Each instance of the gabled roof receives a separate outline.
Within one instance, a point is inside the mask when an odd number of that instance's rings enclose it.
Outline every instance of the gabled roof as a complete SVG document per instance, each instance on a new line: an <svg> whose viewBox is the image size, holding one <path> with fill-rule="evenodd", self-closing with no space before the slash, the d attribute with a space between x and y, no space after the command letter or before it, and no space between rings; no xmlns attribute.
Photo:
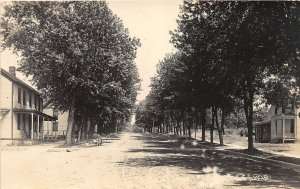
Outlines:
<svg viewBox="0 0 300 189"><path fill-rule="evenodd" d="M41 93L24 82L15 76L12 75L8 72L1 68L1 75L2 75L11 81L27 89L36 94L41 95Z"/></svg>

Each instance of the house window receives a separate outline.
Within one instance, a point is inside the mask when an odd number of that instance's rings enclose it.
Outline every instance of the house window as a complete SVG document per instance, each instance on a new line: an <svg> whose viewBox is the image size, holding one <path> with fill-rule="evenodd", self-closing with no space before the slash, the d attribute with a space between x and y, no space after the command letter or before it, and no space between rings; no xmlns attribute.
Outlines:
<svg viewBox="0 0 300 189"><path fill-rule="evenodd" d="M26 105L26 92L27 91L23 90L23 105Z"/></svg>
<svg viewBox="0 0 300 189"><path fill-rule="evenodd" d="M38 105L37 106L38 101L37 100L37 96L34 96L34 100L35 104L34 102L35 106L35 109L37 109Z"/></svg>
<svg viewBox="0 0 300 189"><path fill-rule="evenodd" d="M32 122L34 120L31 119L31 115L29 115L29 119L28 124L29 122L29 128L31 128Z"/></svg>
<svg viewBox="0 0 300 189"><path fill-rule="evenodd" d="M23 131L26 126L26 114L23 114L23 124L22 122L23 128L22 126L23 130L22 128Z"/></svg>
<svg viewBox="0 0 300 189"><path fill-rule="evenodd" d="M18 103L21 103L21 88L18 87Z"/></svg>
<svg viewBox="0 0 300 189"><path fill-rule="evenodd" d="M277 113L277 106L275 106L275 116Z"/></svg>
<svg viewBox="0 0 300 189"><path fill-rule="evenodd" d="M32 105L32 96L30 92L29 94L29 106L31 109Z"/></svg>
<svg viewBox="0 0 300 189"><path fill-rule="evenodd" d="M53 122L53 131L56 132L58 131L58 122Z"/></svg>
<svg viewBox="0 0 300 189"><path fill-rule="evenodd" d="M40 101L39 107L39 111L41 111L43 106L43 99L42 98L38 98L40 99L39 103Z"/></svg>
<svg viewBox="0 0 300 189"><path fill-rule="evenodd" d="M17 129L20 130L21 128L21 114L17 114Z"/></svg>
<svg viewBox="0 0 300 189"><path fill-rule="evenodd" d="M37 102L36 106L36 110L39 110L40 108L39 98L40 97L36 96L36 102Z"/></svg>
<svg viewBox="0 0 300 189"><path fill-rule="evenodd" d="M57 119L58 117L58 111L59 110L55 109L53 111L53 117Z"/></svg>
<svg viewBox="0 0 300 189"><path fill-rule="evenodd" d="M34 133L35 132L37 132L37 122L40 120L36 119L36 121L33 126Z"/></svg>
<svg viewBox="0 0 300 189"><path fill-rule="evenodd" d="M292 118L291 123L291 133L294 133L294 120Z"/></svg>

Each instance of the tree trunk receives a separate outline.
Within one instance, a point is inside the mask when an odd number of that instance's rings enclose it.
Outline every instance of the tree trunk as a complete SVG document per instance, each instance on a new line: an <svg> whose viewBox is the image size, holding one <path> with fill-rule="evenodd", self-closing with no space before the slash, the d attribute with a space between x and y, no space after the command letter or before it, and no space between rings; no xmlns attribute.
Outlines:
<svg viewBox="0 0 300 189"><path fill-rule="evenodd" d="M177 134L176 131L175 127L176 129L176 123L172 123L173 129L173 133L176 134Z"/></svg>
<svg viewBox="0 0 300 189"><path fill-rule="evenodd" d="M80 122L80 126L78 131L77 142L80 142L81 140L81 134L82 126L82 122Z"/></svg>
<svg viewBox="0 0 300 189"><path fill-rule="evenodd" d="M186 135L186 126L185 113L184 111L181 111L181 115L182 125L182 133L185 137Z"/></svg>
<svg viewBox="0 0 300 189"><path fill-rule="evenodd" d="M213 143L213 137L214 123L214 109L212 106L212 121L210 129L210 142Z"/></svg>
<svg viewBox="0 0 300 189"><path fill-rule="evenodd" d="M116 123L115 132L118 133L118 121L116 121Z"/></svg>
<svg viewBox="0 0 300 189"><path fill-rule="evenodd" d="M76 124L78 123L75 123L73 128L72 131L72 137L71 135L72 140L72 144L76 143L75 133L76 129Z"/></svg>
<svg viewBox="0 0 300 189"><path fill-rule="evenodd" d="M182 123L183 131L183 135L186 135L186 124L184 120Z"/></svg>
<svg viewBox="0 0 300 189"><path fill-rule="evenodd" d="M188 131L188 135L190 139L191 137L191 126L192 122L190 121L189 120Z"/></svg>
<svg viewBox="0 0 300 189"><path fill-rule="evenodd" d="M224 108L225 110L224 106L222 109L221 122L221 126L222 134L225 135L224 125L225 121L225 112Z"/></svg>
<svg viewBox="0 0 300 189"><path fill-rule="evenodd" d="M82 135L81 136L82 132L81 134L82 130L82 124L78 132L78 137L77 141L80 142L81 141L81 137Z"/></svg>
<svg viewBox="0 0 300 189"><path fill-rule="evenodd" d="M198 128L198 123L195 123L194 126L195 127L194 130L195 134L194 132L195 136L195 140L197 140L197 137L196 139L197 133L196 135Z"/></svg>
<svg viewBox="0 0 300 189"><path fill-rule="evenodd" d="M179 132L181 136L182 134L182 122L180 122L179 125Z"/></svg>
<svg viewBox="0 0 300 189"><path fill-rule="evenodd" d="M205 140L205 136L206 132L205 134L206 119L206 112L205 108L203 108L201 114L201 118L202 132L202 139L203 143Z"/></svg>
<svg viewBox="0 0 300 189"><path fill-rule="evenodd" d="M219 138L220 144L220 145L224 145L223 138L222 130L221 129L219 125L218 116L218 111L217 107L214 108L215 114L215 118L216 124L218 131Z"/></svg>
<svg viewBox="0 0 300 189"><path fill-rule="evenodd" d="M251 84L248 84L248 86L245 85L250 82L244 82L242 83L243 91L243 95L244 109L246 117L247 122L248 134L248 149L254 149L253 142L253 105L254 93Z"/></svg>
<svg viewBox="0 0 300 189"><path fill-rule="evenodd" d="M170 122L169 124L169 120L168 118L165 124L166 124L166 133L169 133L169 128Z"/></svg>
<svg viewBox="0 0 300 189"><path fill-rule="evenodd" d="M95 132L95 122L92 120L90 120L90 126L88 134L88 135L89 138L93 138L92 137Z"/></svg>
<svg viewBox="0 0 300 189"><path fill-rule="evenodd" d="M85 138L88 139L89 137L90 128L91 124L89 116L87 119L87 125L85 134Z"/></svg>
<svg viewBox="0 0 300 189"><path fill-rule="evenodd" d="M74 122L75 106L75 95L74 97L73 95L72 100L71 106L69 110L68 121L67 131L66 136L65 145L72 145L72 133Z"/></svg>
<svg viewBox="0 0 300 189"><path fill-rule="evenodd" d="M85 116L81 115L80 127L78 133L78 141L79 143L82 139L82 133L84 122L84 117Z"/></svg>
<svg viewBox="0 0 300 189"><path fill-rule="evenodd" d="M80 140L81 142L84 138L84 130L85 124L84 126L85 122L83 122L82 125L82 127L80 131Z"/></svg>
<svg viewBox="0 0 300 189"><path fill-rule="evenodd" d="M247 118L248 136L248 149L254 149L253 142L253 122L252 124L253 120L253 103L249 103L248 108L249 112L248 110L248 113L250 115L246 116Z"/></svg>
<svg viewBox="0 0 300 189"><path fill-rule="evenodd" d="M151 134L152 132L152 131L154 127L155 123L154 122L154 118L152 121Z"/></svg>
<svg viewBox="0 0 300 189"><path fill-rule="evenodd" d="M86 140L87 138L86 139L87 127L87 121L86 116L84 119L82 131L81 138L82 140Z"/></svg>

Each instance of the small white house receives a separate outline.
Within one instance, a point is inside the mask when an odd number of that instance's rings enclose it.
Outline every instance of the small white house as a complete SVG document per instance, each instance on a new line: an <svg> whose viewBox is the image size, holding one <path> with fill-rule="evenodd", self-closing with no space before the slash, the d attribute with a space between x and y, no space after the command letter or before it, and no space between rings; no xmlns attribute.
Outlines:
<svg viewBox="0 0 300 189"><path fill-rule="evenodd" d="M269 142L276 143L281 142L283 143L287 141L296 142L300 142L300 108L296 108L288 107L284 109L280 107L281 108L276 108L275 106L271 106L269 110L269 116L265 119L267 120L257 123L254 124L255 128L255 140L259 142Z"/></svg>

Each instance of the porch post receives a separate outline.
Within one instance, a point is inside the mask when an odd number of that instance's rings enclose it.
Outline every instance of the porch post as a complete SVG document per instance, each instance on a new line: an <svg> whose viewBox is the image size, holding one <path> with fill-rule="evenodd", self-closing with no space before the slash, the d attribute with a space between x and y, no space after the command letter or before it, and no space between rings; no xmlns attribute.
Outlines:
<svg viewBox="0 0 300 189"><path fill-rule="evenodd" d="M296 116L296 118L294 119L294 137L296 142L298 142L298 139L297 139L297 116ZM297 114L296 114L297 115Z"/></svg>
<svg viewBox="0 0 300 189"><path fill-rule="evenodd" d="M39 115L37 115L37 131L38 141L40 138L40 132L39 128L40 124Z"/></svg>
<svg viewBox="0 0 300 189"><path fill-rule="evenodd" d="M24 144L24 130L26 129L24 128L24 124L21 124L20 127L21 128L21 139L22 139L22 144ZM25 116L25 114L22 115L22 116ZM26 116L28 115L26 114ZM19 122L19 120L17 120ZM19 117L19 116L16 116ZM18 115L18 114L17 114ZM21 114L20 115L21 115Z"/></svg>
<svg viewBox="0 0 300 189"><path fill-rule="evenodd" d="M53 139L53 121L51 119L51 126L50 124L51 130L51 139Z"/></svg>
<svg viewBox="0 0 300 189"><path fill-rule="evenodd" d="M55 137L55 141L57 141L57 131L56 130L54 131ZM52 121L52 131L53 133L55 121Z"/></svg>
<svg viewBox="0 0 300 189"><path fill-rule="evenodd" d="M283 117L283 142L284 144L285 134L285 119Z"/></svg>
<svg viewBox="0 0 300 189"><path fill-rule="evenodd" d="M42 130L41 136L42 134L42 140L44 140L44 126L45 118L43 117Z"/></svg>
<svg viewBox="0 0 300 189"><path fill-rule="evenodd" d="M51 129L51 134L53 137L53 132L54 122L55 121L51 120L51 127L50 125Z"/></svg>
<svg viewBox="0 0 300 189"><path fill-rule="evenodd" d="M47 136L49 142L49 133L50 135L49 130L49 119L48 117L47 124Z"/></svg>
<svg viewBox="0 0 300 189"><path fill-rule="evenodd" d="M33 139L33 124L34 126L33 121L33 113L31 113L31 139Z"/></svg>

